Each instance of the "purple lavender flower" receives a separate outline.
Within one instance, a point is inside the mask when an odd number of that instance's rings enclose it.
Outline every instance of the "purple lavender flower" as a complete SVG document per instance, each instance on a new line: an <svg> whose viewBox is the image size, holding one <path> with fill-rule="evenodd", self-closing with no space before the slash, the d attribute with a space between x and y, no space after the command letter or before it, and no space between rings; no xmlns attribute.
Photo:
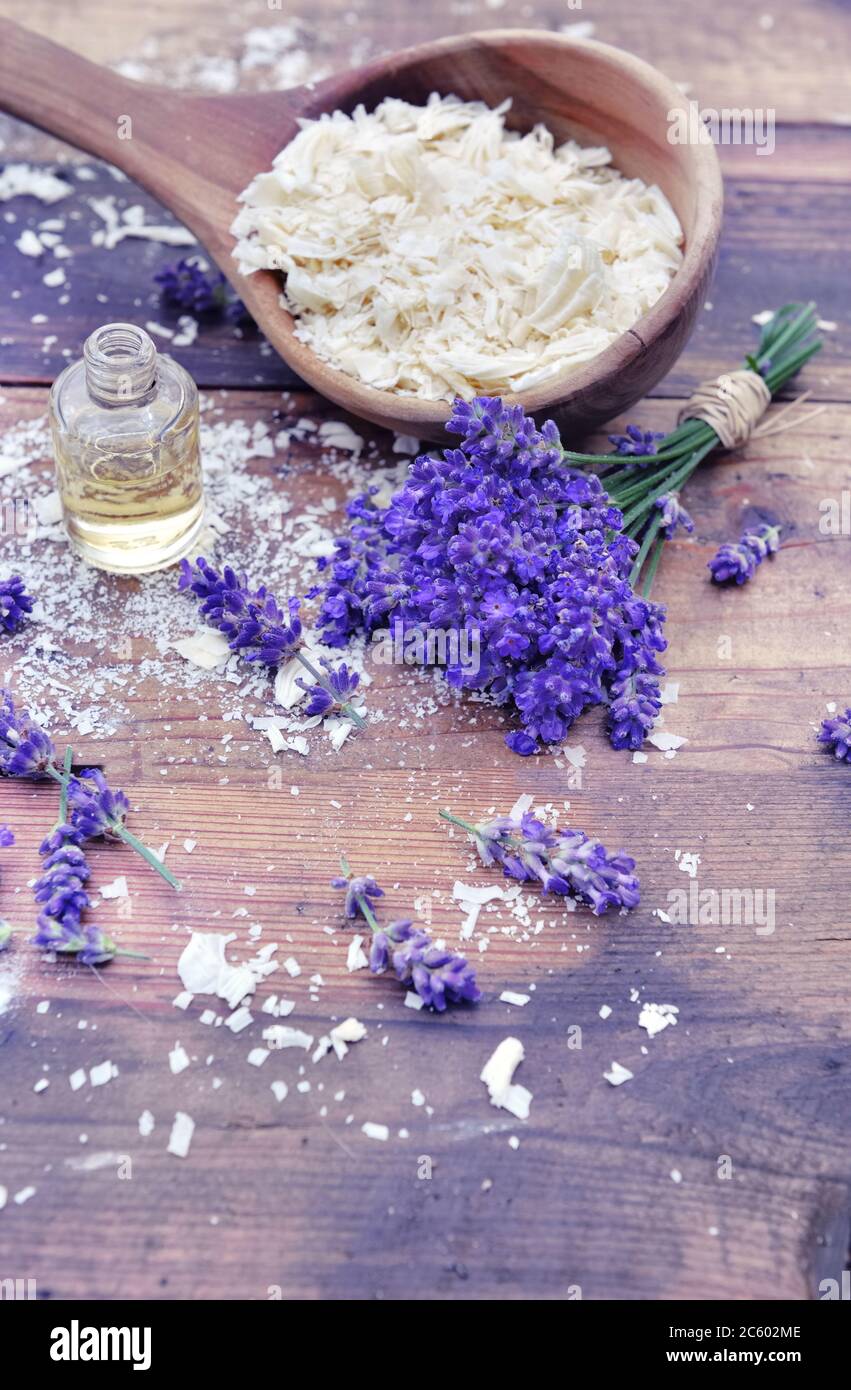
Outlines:
<svg viewBox="0 0 851 1390"><path fill-rule="evenodd" d="M838 759L851 762L851 707L847 707L842 715L825 719L822 723L817 736L818 741Z"/></svg>
<svg viewBox="0 0 851 1390"><path fill-rule="evenodd" d="M667 493L657 499L656 506L662 511L662 525L668 538L673 536L679 526L686 532L691 534L694 530L694 523L690 515L681 504L677 493Z"/></svg>
<svg viewBox="0 0 851 1390"><path fill-rule="evenodd" d="M35 883L34 894L36 902L42 904L42 911L51 917L59 918L69 912L80 914L90 905L90 900L83 886L91 875L84 852L79 846L67 845L49 854L45 859L43 873Z"/></svg>
<svg viewBox="0 0 851 1390"><path fill-rule="evenodd" d="M25 623L34 606L34 601L25 591L24 582L19 575L13 574L4 580L0 580L0 628L8 634L15 634Z"/></svg>
<svg viewBox="0 0 851 1390"><path fill-rule="evenodd" d="M212 271L199 256L181 258L176 265L164 265L153 277L166 303L201 316L224 311L227 317L235 321L249 316L242 302L231 294L228 282L222 273Z"/></svg>
<svg viewBox="0 0 851 1390"><path fill-rule="evenodd" d="M123 791L112 791L100 769L88 769L83 771L80 778L74 777L70 778L67 785L67 794L70 822L74 830L85 840L101 836L108 838L120 839L119 828L123 826L130 809L128 799Z"/></svg>
<svg viewBox="0 0 851 1390"><path fill-rule="evenodd" d="M708 564L713 582L721 584L734 580L739 586L751 579L757 568L768 555L776 553L779 548L780 527L763 524L751 531L744 533L738 543L724 543Z"/></svg>
<svg viewBox="0 0 851 1390"><path fill-rule="evenodd" d="M194 566L184 559L181 563L180 590L189 589L200 601L200 613L228 638L230 648L248 662L260 662L271 667L277 666L286 658L295 654L303 644L298 599L290 598L284 610L263 585L253 591L248 586L246 576L238 576L230 566L225 567L221 575L201 556Z"/></svg>
<svg viewBox="0 0 851 1390"><path fill-rule="evenodd" d="M415 928L411 920L405 919L391 923L387 927L373 930L369 959L370 969L373 973L383 973L390 965L395 963L395 953L402 947L415 938L424 935L419 928Z"/></svg>
<svg viewBox="0 0 851 1390"><path fill-rule="evenodd" d="M410 953L410 979L417 994L430 1006L439 1012L444 1011L448 1002L477 1002L482 996L477 984L475 969L464 957L433 946L427 936L424 943ZM397 977L404 983L407 977L394 958Z"/></svg>
<svg viewBox="0 0 851 1390"><path fill-rule="evenodd" d="M384 895L372 875L353 877L343 860L346 875L332 879L332 887L346 889L346 916L362 915L373 933L369 960L371 973L380 974L392 966L399 981L412 987L429 1006L440 1012L444 1011L448 1002L477 1001L481 996L476 983L475 969L463 957L435 946L428 935L408 919L393 922L386 927L379 927L370 900Z"/></svg>
<svg viewBox="0 0 851 1390"><path fill-rule="evenodd" d="M15 837L14 833L10 827L6 825L0 825L0 847L4 848L9 847L15 844Z"/></svg>
<svg viewBox="0 0 851 1390"><path fill-rule="evenodd" d="M17 710L9 690L1 690L0 695L0 773L14 777L36 777L42 775L47 768L55 764L55 749L48 735L35 724L25 710Z"/></svg>
<svg viewBox="0 0 851 1390"><path fill-rule="evenodd" d="M476 981L475 970L464 957L434 946L429 936L409 920L401 920L374 932L370 954L370 970L378 975L391 966L400 982L411 985L424 1002L439 1012L444 1011L448 1002L476 1002L481 996Z"/></svg>
<svg viewBox="0 0 851 1390"><path fill-rule="evenodd" d="M388 627L402 635L436 629L479 634L479 660L475 666L447 665L445 676L454 687L479 691L519 712L522 727L506 736L509 748L524 756L563 738L583 708L608 701L612 683L623 669L660 674L656 654L664 649L662 607L636 597L629 580L637 544L621 532L622 517L596 475L567 468L555 424L548 422L541 429L517 407L486 397L454 403L448 428L461 436L460 446L416 458L402 487L382 510L371 492L349 505L350 530L319 568L330 571L320 616L323 641L342 646L355 630L373 634Z"/></svg>
<svg viewBox="0 0 851 1390"><path fill-rule="evenodd" d="M617 674L610 687L609 727L611 744L615 748L638 749L655 723L661 708L662 701L657 676L647 671L637 671L626 668Z"/></svg>
<svg viewBox="0 0 851 1390"><path fill-rule="evenodd" d="M359 915L369 922L371 914L371 901L384 896L384 891L380 888L372 875L359 876L341 875L332 879L332 887L346 890L346 896L344 908L346 917L355 918Z"/></svg>
<svg viewBox="0 0 851 1390"><path fill-rule="evenodd" d="M516 730L505 736L505 743L510 750L523 757L535 754L538 750L537 740L527 733L521 730Z"/></svg>
<svg viewBox="0 0 851 1390"><path fill-rule="evenodd" d="M67 822L56 826L42 842L39 852L43 857L68 845L82 846L86 838L78 828Z"/></svg>
<svg viewBox="0 0 851 1390"><path fill-rule="evenodd" d="M359 674L350 670L344 662L336 668L325 658L320 658L320 664L327 674L327 685L314 684L310 686L300 678L295 683L308 692L309 699L303 710L304 715L308 717L340 711L353 695L359 684Z"/></svg>
<svg viewBox="0 0 851 1390"><path fill-rule="evenodd" d="M629 423L625 428L625 433L621 435L609 435L609 442L615 446L615 450L618 455L646 456L655 455L657 451L657 441L665 437L663 432L643 431L637 426Z"/></svg>
<svg viewBox="0 0 851 1390"><path fill-rule="evenodd" d="M83 964L97 965L111 960L116 953L116 945L100 928L82 921L83 914L92 904L85 887L90 872L84 853L69 836L63 847L50 851L44 858L43 872L36 881L34 892L36 902L41 905L33 944L58 953L75 955Z"/></svg>
<svg viewBox="0 0 851 1390"><path fill-rule="evenodd" d="M446 811L440 811L442 817L466 830L473 840L483 864L501 866L505 875L522 882L537 883L543 891L576 898L589 904L595 914L605 913L609 908L629 909L637 905L640 897L638 879L634 873L635 861L624 853L610 855L600 842L579 830L552 830L528 812L517 818L503 816L473 824L463 821Z"/></svg>

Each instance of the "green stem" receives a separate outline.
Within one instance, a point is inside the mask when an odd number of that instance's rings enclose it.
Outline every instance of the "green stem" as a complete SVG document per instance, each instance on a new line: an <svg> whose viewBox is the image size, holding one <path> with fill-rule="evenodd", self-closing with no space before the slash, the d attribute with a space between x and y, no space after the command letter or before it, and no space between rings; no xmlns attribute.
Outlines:
<svg viewBox="0 0 851 1390"><path fill-rule="evenodd" d="M180 892L182 886L161 860L120 821L111 821L110 830L131 847L172 887ZM61 784L67 802L67 777L65 771L60 773L52 764L48 764L45 769L49 776ZM70 748L66 752L66 762L67 764Z"/></svg>
<svg viewBox="0 0 851 1390"><path fill-rule="evenodd" d="M634 561L630 576L630 586L635 587L647 554L656 538L663 521L661 512L657 510L656 514L652 519L647 529L639 550Z"/></svg>
<svg viewBox="0 0 851 1390"><path fill-rule="evenodd" d="M651 510L658 498L669 492L677 491L688 478L702 460L718 443L713 431L713 441L706 444L703 449L697 450L680 468L669 474L665 481L654 488L651 492L624 515L622 529L626 531L637 520Z"/></svg>
<svg viewBox="0 0 851 1390"><path fill-rule="evenodd" d="M373 933L380 930L380 926L367 898L361 894L355 894L356 900L364 918ZM349 879L353 877L351 868L345 855L341 855L340 863L343 876Z"/></svg>
<svg viewBox="0 0 851 1390"><path fill-rule="evenodd" d="M67 818L67 795L68 781L70 776L73 763L73 754L71 746L66 746L63 768L63 774L61 788L59 814L59 825L65 825Z"/></svg>
<svg viewBox="0 0 851 1390"><path fill-rule="evenodd" d="M443 819L462 828L470 835L477 839L478 835L477 827L456 816L447 810L441 809L438 814ZM501 845L519 851L522 855L524 848L524 842L512 836L505 836L500 841ZM550 864L550 856L544 851L540 851L540 860L546 864Z"/></svg>
<svg viewBox="0 0 851 1390"><path fill-rule="evenodd" d="M122 823L116 821L111 823L111 830L131 847L173 888L180 892L182 886L161 860Z"/></svg>
<svg viewBox="0 0 851 1390"><path fill-rule="evenodd" d="M463 829L468 833L474 835L476 834L476 827L456 816L447 810L441 809L439 812L439 816L449 822L458 826Z"/></svg>
<svg viewBox="0 0 851 1390"><path fill-rule="evenodd" d="M647 566L643 584L643 597L648 598L650 594L655 576L664 547L665 541L665 536L658 538L655 549Z"/></svg>

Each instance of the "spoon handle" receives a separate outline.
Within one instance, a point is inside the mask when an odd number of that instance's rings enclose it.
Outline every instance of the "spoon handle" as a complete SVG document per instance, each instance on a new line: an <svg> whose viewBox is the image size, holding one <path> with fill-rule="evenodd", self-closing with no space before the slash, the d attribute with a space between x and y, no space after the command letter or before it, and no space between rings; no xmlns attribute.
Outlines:
<svg viewBox="0 0 851 1390"><path fill-rule="evenodd" d="M175 116L180 97L137 84L62 47L8 19L0 18L0 108L126 170L132 174L149 147L151 118L156 116L156 126Z"/></svg>

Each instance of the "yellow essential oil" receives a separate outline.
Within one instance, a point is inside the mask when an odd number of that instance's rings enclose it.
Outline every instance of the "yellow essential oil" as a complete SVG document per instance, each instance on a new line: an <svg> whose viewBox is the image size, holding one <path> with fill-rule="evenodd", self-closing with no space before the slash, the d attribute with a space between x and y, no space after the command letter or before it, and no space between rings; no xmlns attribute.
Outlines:
<svg viewBox="0 0 851 1390"><path fill-rule="evenodd" d="M52 386L49 409L59 490L66 527L74 549L93 566L118 573L141 574L171 565L192 550L205 519L199 444L198 389L189 374L174 360L159 353L149 335L134 325L114 322L97 329L85 342L83 359L66 368Z"/></svg>

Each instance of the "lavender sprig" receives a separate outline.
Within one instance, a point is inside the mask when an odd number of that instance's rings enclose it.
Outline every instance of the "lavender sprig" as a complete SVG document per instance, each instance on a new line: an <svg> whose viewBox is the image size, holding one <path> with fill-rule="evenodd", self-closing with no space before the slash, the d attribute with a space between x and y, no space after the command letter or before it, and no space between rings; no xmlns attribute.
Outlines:
<svg viewBox="0 0 851 1390"><path fill-rule="evenodd" d="M464 957L435 946L427 934L407 919L380 926L370 901L384 895L372 875L354 876L344 856L341 860L342 875L332 880L332 886L346 891L345 913L349 917L361 916L373 932L369 961L371 973L380 974L392 966L400 983L411 986L427 1005L439 1012L445 1011L448 1002L477 1001L481 995L476 983L475 970Z"/></svg>
<svg viewBox="0 0 851 1390"><path fill-rule="evenodd" d="M358 673L350 670L344 662L336 668L325 658L320 658L320 664L326 674L327 683L308 686L300 677L295 683L308 693L309 698L303 713L308 717L342 712L350 696L354 694L358 687L360 678Z"/></svg>
<svg viewBox="0 0 851 1390"><path fill-rule="evenodd" d="M46 776L59 783L62 790L60 824L64 821L66 803L72 804L71 821L74 829L79 831L84 839L103 836L122 840L130 846L172 887L178 890L182 886L161 860L126 827L124 819L130 807L124 792L111 790L98 769L84 770L79 778L70 776L70 762L60 769L52 740L31 718L27 711L17 709L9 690L1 690L0 695L0 774L18 778L38 779Z"/></svg>
<svg viewBox="0 0 851 1390"><path fill-rule="evenodd" d="M500 865L505 875L523 882L536 883L543 891L576 898L590 905L596 915L604 913L610 908L631 909L639 903L639 880L633 872L635 861L624 853L610 855L600 842L579 830L552 830L528 812L518 817L503 816L472 824L445 810L440 810L440 817L463 829L472 838L484 866Z"/></svg>
<svg viewBox="0 0 851 1390"><path fill-rule="evenodd" d="M169 264L162 267L153 277L165 302L200 316L222 312L234 322L250 317L242 301L232 295L227 279L221 272L213 272L199 256L182 257L175 265Z"/></svg>
<svg viewBox="0 0 851 1390"><path fill-rule="evenodd" d="M779 548L780 527L763 524L753 530L744 533L738 543L724 543L708 565L713 583L723 584L734 580L737 585L741 585L752 578L757 568L768 555L776 553Z"/></svg>
<svg viewBox="0 0 851 1390"><path fill-rule="evenodd" d="M0 629L11 635L17 633L27 620L33 609L34 601L25 591L24 582L18 574L12 574L6 579L0 581Z"/></svg>
<svg viewBox="0 0 851 1390"><path fill-rule="evenodd" d="M296 658L330 696L329 709L334 706L358 727L365 728L365 721L349 700L340 700L342 684L350 679L344 665L335 672L330 666L321 672L305 654L299 599L291 597L283 609L265 586L250 589L245 575L239 575L229 566L225 566L221 574L202 556L193 564L183 559L178 589L191 591L199 601L199 613L227 637L230 648L247 662L258 662L270 667L277 667L285 660ZM354 690L356 683L346 693Z"/></svg>
<svg viewBox="0 0 851 1390"><path fill-rule="evenodd" d="M132 952L120 951L113 940L99 926L83 922L83 915L91 906L91 900L85 886L90 876L90 870L82 847L83 833L69 824L57 827L62 843L56 849L46 849L49 840L42 845L43 869L34 886L35 902L40 905L33 945L64 955L74 955L82 964L95 965L106 963L118 955L140 959L146 959Z"/></svg>
<svg viewBox="0 0 851 1390"><path fill-rule="evenodd" d="M822 723L816 736L819 742L838 759L851 763L851 707L847 707L843 714L825 719Z"/></svg>
<svg viewBox="0 0 851 1390"><path fill-rule="evenodd" d="M524 757L563 739L576 717L591 704L610 705L610 738L616 747L636 748L658 712L665 609L648 598L667 537L677 525L691 528L677 495L701 461L719 445L719 437L707 422L689 418L666 436L631 425L612 439L616 452L604 456L565 450L553 420L541 425L496 397L454 402L446 429L461 437L457 447L417 457L404 484L386 507L377 506L373 487L349 504L350 531L335 541L335 553L318 561L325 580L320 621L324 642L342 648L356 631L373 635L390 621L403 632L445 631L475 635L481 651L476 665L448 664L445 674L452 686L483 692L519 712L521 727L506 735L507 746ZM775 313L747 362L775 395L820 348L814 304L788 304Z"/></svg>
<svg viewBox="0 0 851 1390"><path fill-rule="evenodd" d="M690 515L682 505L677 494L668 492L657 499L656 504L661 513L661 524L667 538L672 538L679 526L688 533L694 532L694 522Z"/></svg>

